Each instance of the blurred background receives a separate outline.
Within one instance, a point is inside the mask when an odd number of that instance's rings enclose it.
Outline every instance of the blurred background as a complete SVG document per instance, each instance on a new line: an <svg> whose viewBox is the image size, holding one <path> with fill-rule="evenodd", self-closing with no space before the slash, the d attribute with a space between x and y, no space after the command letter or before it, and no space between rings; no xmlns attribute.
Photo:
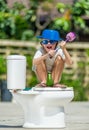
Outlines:
<svg viewBox="0 0 89 130"><path fill-rule="evenodd" d="M58 30L60 33L62 38L65 39L67 33L71 31L75 32L77 37L75 41L73 43L69 43L67 44L67 48L69 52L72 57L74 63L71 67L67 66L66 65L62 76L61 84L62 83L63 83L69 86L73 86L75 95L74 97L74 101L89 101L89 0L12 0L14 1L8 0L0 0L0 101L12 101L12 97L11 93L7 90L6 69L6 59L8 55L13 54L20 54L26 56L27 60L27 75L26 88L28 89L34 86L38 83L37 79L35 75L32 71L32 59L34 54L36 50L39 46L39 41L40 40L36 39L36 36L41 34L42 30L46 29L44 28L54 29Z"/></svg>

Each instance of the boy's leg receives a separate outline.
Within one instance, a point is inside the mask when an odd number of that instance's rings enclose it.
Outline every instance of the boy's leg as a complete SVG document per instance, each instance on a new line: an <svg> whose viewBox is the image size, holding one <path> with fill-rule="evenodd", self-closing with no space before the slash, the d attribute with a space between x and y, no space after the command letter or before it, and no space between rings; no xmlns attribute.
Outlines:
<svg viewBox="0 0 89 130"><path fill-rule="evenodd" d="M47 77L47 73L46 66L44 61L40 61L42 62L40 64L36 65L36 73L38 80L42 83L46 84Z"/></svg>
<svg viewBox="0 0 89 130"><path fill-rule="evenodd" d="M57 87L57 83L59 87L60 86L62 85L60 84L58 84L60 80L61 78L62 73L64 68L64 63L65 63L60 56L58 56L55 61L54 66L52 72L52 78L54 82L54 86L55 84Z"/></svg>

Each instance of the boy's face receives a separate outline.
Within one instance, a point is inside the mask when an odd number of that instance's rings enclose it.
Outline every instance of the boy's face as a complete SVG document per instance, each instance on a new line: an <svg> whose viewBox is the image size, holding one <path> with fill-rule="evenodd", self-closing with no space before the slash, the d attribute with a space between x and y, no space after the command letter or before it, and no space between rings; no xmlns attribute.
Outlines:
<svg viewBox="0 0 89 130"><path fill-rule="evenodd" d="M57 43L57 41L45 39L40 42L45 51L48 52L51 50L55 50Z"/></svg>

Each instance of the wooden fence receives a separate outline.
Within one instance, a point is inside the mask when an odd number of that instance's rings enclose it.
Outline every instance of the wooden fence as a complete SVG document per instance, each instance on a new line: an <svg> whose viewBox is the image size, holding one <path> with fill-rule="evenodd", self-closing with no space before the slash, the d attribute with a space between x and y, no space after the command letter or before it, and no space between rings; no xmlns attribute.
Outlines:
<svg viewBox="0 0 89 130"><path fill-rule="evenodd" d="M83 74L84 86L89 85L89 45L88 41L87 43L82 43L76 42L78 43L71 43L67 44L67 48L69 51L72 57L73 61L73 65L70 67L66 65L64 71L64 72L69 74L73 74L72 79L76 79ZM35 47L37 49L39 47L39 43L35 42L31 42L19 41L13 41L5 40L1 40L0 43L0 55L4 57L6 60L6 57L10 54L14 54L29 55L34 55L32 54L35 53L30 50ZM6 79L6 74L2 75L0 73L0 79ZM30 74L30 71L32 70L27 70L28 74L27 79Z"/></svg>

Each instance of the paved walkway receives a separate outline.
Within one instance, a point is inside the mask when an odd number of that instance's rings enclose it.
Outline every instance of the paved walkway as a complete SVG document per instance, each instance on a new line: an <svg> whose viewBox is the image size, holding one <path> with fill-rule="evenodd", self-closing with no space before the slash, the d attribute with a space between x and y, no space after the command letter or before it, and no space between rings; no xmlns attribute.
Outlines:
<svg viewBox="0 0 89 130"><path fill-rule="evenodd" d="M72 102L65 107L66 119L66 128L62 129L59 130L89 130L89 102ZM23 112L22 107L15 103L7 103L2 102L1 104L0 102L0 130L26 130L26 129L22 127L24 117L23 116ZM33 128L32 130L34 130ZM37 128L36 130L38 130Z"/></svg>

